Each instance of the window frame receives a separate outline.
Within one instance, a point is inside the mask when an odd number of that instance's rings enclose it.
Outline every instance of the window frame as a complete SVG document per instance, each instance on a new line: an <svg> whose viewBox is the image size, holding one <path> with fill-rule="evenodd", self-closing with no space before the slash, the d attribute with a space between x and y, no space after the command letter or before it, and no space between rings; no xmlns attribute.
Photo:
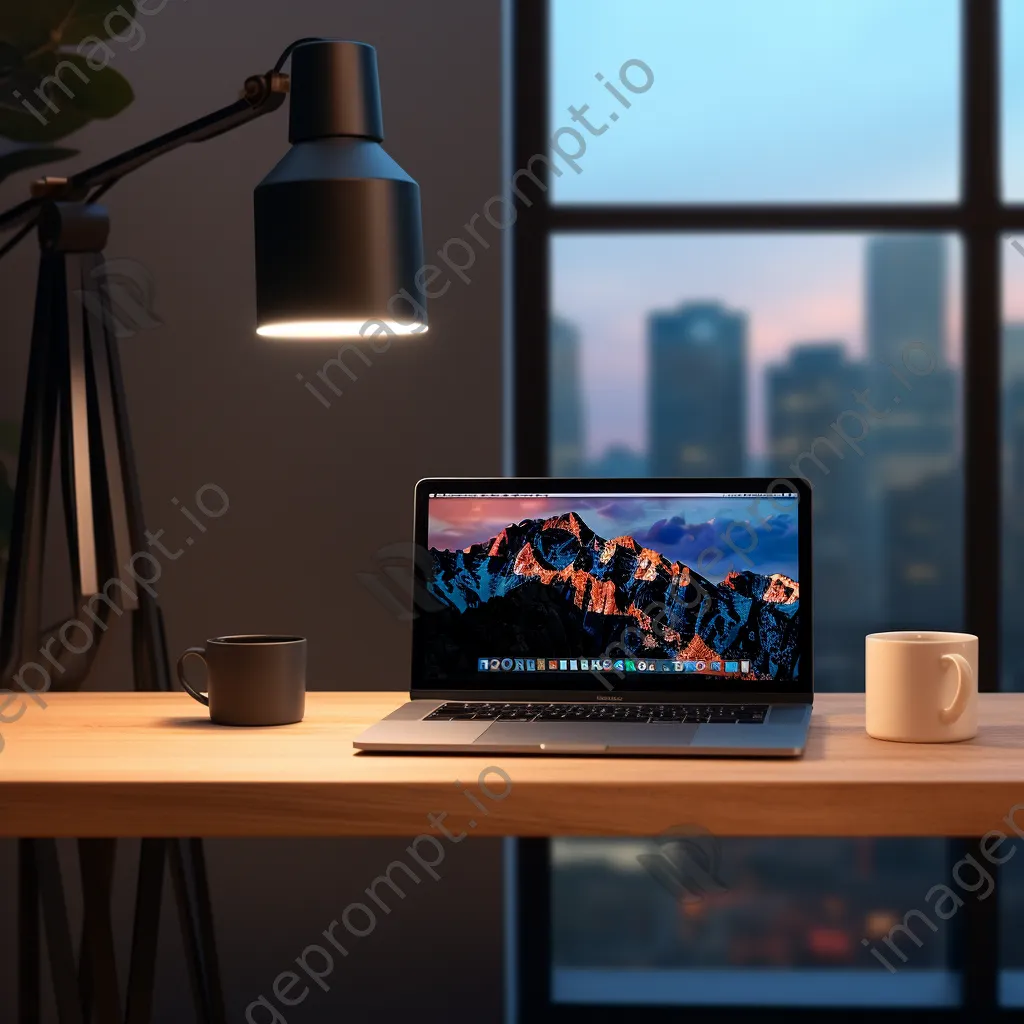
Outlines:
<svg viewBox="0 0 1024 1024"><path fill-rule="evenodd" d="M521 477L548 475L548 328L551 311L550 240L555 233L630 232L708 233L715 232L943 231L961 237L963 258L963 405L965 566L965 629L979 636L979 689L987 692L999 690L1001 589L986 582L1001 577L1001 436L1002 244L1004 236L1024 229L1024 205L1004 202L1001 192L1001 149L1000 0L960 0L960 197L947 203L882 203L552 204L544 162L530 159L549 152L550 48L549 0L511 0L508 55L511 84L509 171L530 166L542 185L530 207L520 212L510 242L509 328L512 341L511 416L514 472ZM681 1009L572 1007L550 1004L550 968L548 840L522 840L517 847L516 882L531 898L517 901L520 1018L534 1023L618 1020L626 1011L645 1020L675 1019ZM967 903L950 933L950 969L961 974L963 1001L959 1009L873 1010L871 1016L902 1021L972 1019L979 1013L1004 1017L1021 1011L999 1008L999 898ZM794 1020L821 1010L708 1007L706 1017L758 1020ZM950 839L949 865L977 848L977 841ZM862 1020L866 1010L828 1009L836 1019ZM695 1006L685 1011L699 1021L706 1013Z"/></svg>

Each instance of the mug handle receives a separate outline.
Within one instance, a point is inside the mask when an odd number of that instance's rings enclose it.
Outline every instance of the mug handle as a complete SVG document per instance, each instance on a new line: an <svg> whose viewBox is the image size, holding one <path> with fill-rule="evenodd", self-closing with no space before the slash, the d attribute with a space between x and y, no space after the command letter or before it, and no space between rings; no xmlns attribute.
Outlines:
<svg viewBox="0 0 1024 1024"><path fill-rule="evenodd" d="M958 674L957 689L952 702L948 707L940 709L939 716L941 721L945 724L951 724L959 719L966 707L974 681L973 674L970 664L963 656L957 653L948 653L941 656L941 661L948 661L956 665Z"/></svg>
<svg viewBox="0 0 1024 1024"><path fill-rule="evenodd" d="M177 677L185 691L196 700L209 707L209 697L194 688L187 680L184 673L184 662L189 655L198 656L209 670L205 658L205 647L191 647L182 653L177 662Z"/></svg>

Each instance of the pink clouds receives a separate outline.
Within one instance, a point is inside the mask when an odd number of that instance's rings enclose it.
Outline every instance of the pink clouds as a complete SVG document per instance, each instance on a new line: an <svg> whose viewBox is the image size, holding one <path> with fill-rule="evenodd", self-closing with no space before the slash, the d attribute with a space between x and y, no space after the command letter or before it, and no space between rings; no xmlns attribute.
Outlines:
<svg viewBox="0 0 1024 1024"><path fill-rule="evenodd" d="M458 550L497 535L507 524L527 518L546 518L564 512L566 505L566 498L445 498L431 500L431 514L428 529L428 546L439 549Z"/></svg>

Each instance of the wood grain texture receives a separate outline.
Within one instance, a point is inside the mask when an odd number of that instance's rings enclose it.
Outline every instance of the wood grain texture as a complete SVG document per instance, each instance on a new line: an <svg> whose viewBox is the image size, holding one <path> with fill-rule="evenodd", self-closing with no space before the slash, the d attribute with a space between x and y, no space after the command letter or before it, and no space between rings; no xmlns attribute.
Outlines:
<svg viewBox="0 0 1024 1024"><path fill-rule="evenodd" d="M428 814L445 814L442 824L455 834L629 836L654 834L679 823L700 825L719 835L864 836L979 835L999 826L1017 804L1016 819L1024 833L1024 694L986 694L981 697L981 733L962 744L914 745L875 741L864 733L863 694L823 694L816 699L808 750L802 759L784 760L373 755L353 751L352 737L405 701L405 694L311 692L303 724L269 729L241 729L212 726L201 707L183 693L47 693L45 710L29 700L20 720L0 727L6 746L0 754L0 836L265 836L416 835L432 830ZM488 797L479 780L483 780L500 799Z"/></svg>

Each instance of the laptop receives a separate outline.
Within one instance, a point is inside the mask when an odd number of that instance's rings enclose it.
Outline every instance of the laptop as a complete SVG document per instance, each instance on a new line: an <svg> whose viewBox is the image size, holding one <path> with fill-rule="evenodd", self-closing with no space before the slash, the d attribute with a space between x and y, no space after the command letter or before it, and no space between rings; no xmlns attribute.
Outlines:
<svg viewBox="0 0 1024 1024"><path fill-rule="evenodd" d="M363 751L395 752L693 756L796 756L804 751L812 704L811 605L811 494L804 481L763 479L424 479L416 486L412 699L353 741Z"/></svg>

